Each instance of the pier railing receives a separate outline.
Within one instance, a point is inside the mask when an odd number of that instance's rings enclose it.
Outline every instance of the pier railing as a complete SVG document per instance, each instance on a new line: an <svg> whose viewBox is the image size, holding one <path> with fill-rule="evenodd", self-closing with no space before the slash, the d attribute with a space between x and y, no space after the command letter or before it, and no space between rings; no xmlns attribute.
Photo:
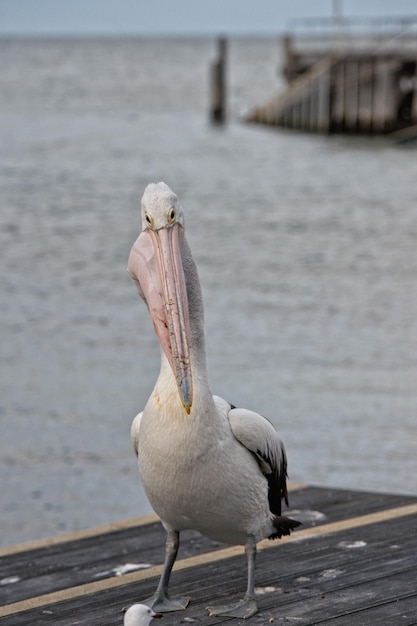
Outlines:
<svg viewBox="0 0 417 626"><path fill-rule="evenodd" d="M288 25L288 31L295 40L303 40L306 44L309 40L314 43L321 42L345 41L366 42L374 42L378 45L396 42L415 46L417 39L417 15L407 15L409 16L368 18L360 17L346 17L338 16L330 18L322 18L318 17L289 20Z"/></svg>

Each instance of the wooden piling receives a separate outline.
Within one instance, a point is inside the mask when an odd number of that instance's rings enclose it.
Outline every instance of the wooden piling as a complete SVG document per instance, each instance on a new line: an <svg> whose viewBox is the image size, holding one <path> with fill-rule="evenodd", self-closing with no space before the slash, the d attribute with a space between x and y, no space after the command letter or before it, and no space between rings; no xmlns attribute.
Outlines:
<svg viewBox="0 0 417 626"><path fill-rule="evenodd" d="M374 80L373 73L373 59L363 58L360 64L358 79L360 87L358 90L358 130L365 133L371 133L372 129L372 113L373 91L373 84Z"/></svg>
<svg viewBox="0 0 417 626"><path fill-rule="evenodd" d="M375 67L374 88L373 111L372 115L373 119L373 130L377 133L383 133L385 130L385 122L387 118L387 96L388 80L387 63L385 59L376 60Z"/></svg>
<svg viewBox="0 0 417 626"><path fill-rule="evenodd" d="M330 75L329 68L320 74L318 78L318 110L317 129L319 132L328 133L330 129Z"/></svg>
<svg viewBox="0 0 417 626"><path fill-rule="evenodd" d="M334 79L334 91L333 114L333 121L334 129L338 131L344 130L345 124L345 95L346 89L345 85L346 73L346 62L344 58L338 61L335 67Z"/></svg>
<svg viewBox="0 0 417 626"><path fill-rule="evenodd" d="M346 66L345 104L345 127L348 132L356 132L358 127L358 103L359 99L358 90L358 84L359 68L358 59L347 59Z"/></svg>
<svg viewBox="0 0 417 626"><path fill-rule="evenodd" d="M225 82L226 66L226 39L222 37L217 40L217 56L211 66L210 79L210 118L213 123L224 123L226 116L226 86Z"/></svg>

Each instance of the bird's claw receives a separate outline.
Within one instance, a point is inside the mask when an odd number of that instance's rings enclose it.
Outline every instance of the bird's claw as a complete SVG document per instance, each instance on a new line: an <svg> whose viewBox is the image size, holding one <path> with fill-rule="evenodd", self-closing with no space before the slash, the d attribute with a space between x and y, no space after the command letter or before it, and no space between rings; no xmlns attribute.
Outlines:
<svg viewBox="0 0 417 626"><path fill-rule="evenodd" d="M183 597L171 598L163 593L157 592L152 596L142 601L146 605L151 608L156 612L162 613L183 610L185 610L188 605L190 601L190 597L184 596Z"/></svg>
<svg viewBox="0 0 417 626"><path fill-rule="evenodd" d="M235 604L228 605L212 606L206 607L209 616L218 616L233 617L243 619L247 619L257 613L258 609L255 598L245 598Z"/></svg>

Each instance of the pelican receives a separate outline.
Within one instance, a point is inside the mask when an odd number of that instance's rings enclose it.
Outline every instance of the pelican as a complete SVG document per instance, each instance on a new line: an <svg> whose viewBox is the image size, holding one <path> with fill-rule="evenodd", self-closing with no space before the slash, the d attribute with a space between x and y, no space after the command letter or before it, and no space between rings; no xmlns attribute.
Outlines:
<svg viewBox="0 0 417 626"><path fill-rule="evenodd" d="M154 595L143 602L159 613L185 609L190 599L186 597L172 598L168 592L169 578L178 552L180 532L185 529L193 529L216 541L245 546L248 567L247 588L243 599L233 604L207 607L209 615L248 618L257 612L254 584L256 543L266 537L274 539L288 534L301 523L281 515L281 501L288 503L286 480L287 463L285 449L275 429L267 419L255 412L234 406L225 400L212 394L207 373L202 295L196 265L184 234L184 213L176 194L163 182L146 186L141 202L142 229L129 254L128 271L147 306L161 347L161 365L159 377L143 412L138 414L132 424L131 435L145 492L167 533L165 557L162 574Z"/></svg>

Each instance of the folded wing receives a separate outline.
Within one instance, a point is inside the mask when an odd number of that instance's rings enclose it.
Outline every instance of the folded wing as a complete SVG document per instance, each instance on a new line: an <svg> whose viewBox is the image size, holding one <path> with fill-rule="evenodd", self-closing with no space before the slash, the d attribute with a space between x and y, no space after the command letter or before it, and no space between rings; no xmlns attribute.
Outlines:
<svg viewBox="0 0 417 626"><path fill-rule="evenodd" d="M257 413L243 408L236 408L231 405L228 415L230 426L233 434L237 440L251 452L258 462L260 469L267 479L269 488L268 493L269 506L272 513L281 516L281 504L283 499L288 506L287 480L287 460L284 446L276 430L269 420Z"/></svg>

